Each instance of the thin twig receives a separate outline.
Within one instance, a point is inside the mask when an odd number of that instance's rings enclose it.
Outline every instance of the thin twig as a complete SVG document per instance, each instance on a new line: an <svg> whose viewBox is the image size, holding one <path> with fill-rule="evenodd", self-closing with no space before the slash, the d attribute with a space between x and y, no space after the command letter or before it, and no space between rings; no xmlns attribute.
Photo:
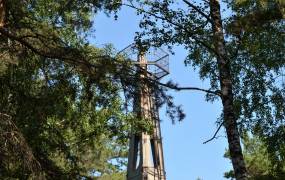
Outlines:
<svg viewBox="0 0 285 180"><path fill-rule="evenodd" d="M224 122L224 120L219 126L215 133L214 133L213 137L208 140L202 143L205 144L209 142L212 141L212 140L217 138L217 135L222 126L223 126Z"/></svg>
<svg viewBox="0 0 285 180"><path fill-rule="evenodd" d="M159 82L160 81L155 81L155 83L157 83L159 85L175 90L179 91L186 90L193 90L200 91L212 94L219 96L221 95L219 91L213 91L200 88L196 87L180 87L175 85L171 85Z"/></svg>

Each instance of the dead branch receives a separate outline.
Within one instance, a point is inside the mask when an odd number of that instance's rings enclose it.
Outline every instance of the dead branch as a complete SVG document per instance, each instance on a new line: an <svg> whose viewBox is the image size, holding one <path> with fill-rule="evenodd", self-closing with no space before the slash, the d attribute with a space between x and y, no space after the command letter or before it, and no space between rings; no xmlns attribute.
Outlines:
<svg viewBox="0 0 285 180"><path fill-rule="evenodd" d="M179 91L186 90L190 90L201 91L207 93L213 94L219 96L221 96L221 93L218 91L213 91L200 88L196 87L180 87L176 85L172 85L159 82L160 81L155 81L155 83L157 83L159 85L175 90Z"/></svg>
<svg viewBox="0 0 285 180"><path fill-rule="evenodd" d="M224 123L224 121L221 123L220 123L219 127L218 127L213 136L213 137L208 140L202 143L205 144L213 140L218 138L217 135Z"/></svg>

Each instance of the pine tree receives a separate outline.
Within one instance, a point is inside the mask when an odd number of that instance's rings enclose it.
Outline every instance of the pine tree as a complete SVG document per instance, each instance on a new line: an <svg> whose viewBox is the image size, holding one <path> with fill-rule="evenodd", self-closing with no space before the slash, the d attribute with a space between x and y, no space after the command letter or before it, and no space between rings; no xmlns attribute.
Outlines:
<svg viewBox="0 0 285 180"><path fill-rule="evenodd" d="M276 159L272 159L272 155L271 154L268 150L268 148L265 142L260 138L256 135L252 135L244 134L242 139L243 147L244 147L243 152L248 171L249 179L254 180L273 180L284 179L285 167L285 163L284 158ZM233 177L233 173L234 172L230 171L225 173L225 177L228 178L235 178ZM284 154L283 149L284 151L284 146L283 148L279 150L279 154ZM230 158L228 151L225 155L226 158ZM277 164L281 164L281 168L277 166Z"/></svg>

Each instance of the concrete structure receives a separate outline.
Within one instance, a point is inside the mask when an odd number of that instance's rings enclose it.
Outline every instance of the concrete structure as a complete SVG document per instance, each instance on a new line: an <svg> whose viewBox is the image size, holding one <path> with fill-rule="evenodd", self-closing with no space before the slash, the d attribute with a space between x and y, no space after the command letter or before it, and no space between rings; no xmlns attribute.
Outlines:
<svg viewBox="0 0 285 180"><path fill-rule="evenodd" d="M168 74L168 55L160 57L156 60L148 61L146 53L139 53L141 52L137 51L137 55L138 59L136 63L138 67L138 75L141 80L137 89L137 95L134 100L134 107L133 109L139 118L142 118L151 123L153 130L151 134L147 134L146 132L136 133L138 134L132 134L129 144L128 164L127 171L127 180L165 180L166 178L164 166L163 152L161 135L160 122L159 118L158 109L156 105L152 87L147 83L144 83L143 79L148 78L154 78L157 80ZM151 71L149 67L153 65L157 67L156 71ZM162 65L158 62L162 60L167 62Z"/></svg>

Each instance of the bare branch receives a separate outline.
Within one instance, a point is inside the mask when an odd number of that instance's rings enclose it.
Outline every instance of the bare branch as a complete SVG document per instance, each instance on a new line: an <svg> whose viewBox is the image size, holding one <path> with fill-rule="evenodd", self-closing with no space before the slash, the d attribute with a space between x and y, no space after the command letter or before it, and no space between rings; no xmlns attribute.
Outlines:
<svg viewBox="0 0 285 180"><path fill-rule="evenodd" d="M219 96L221 96L221 93L218 91L213 91L200 88L194 87L179 87L175 85L173 85L162 83L158 81L155 81L155 83L157 83L159 85L175 90L179 91L186 90L190 90L201 91L207 93L213 94Z"/></svg>
<svg viewBox="0 0 285 180"><path fill-rule="evenodd" d="M204 2L208 4L209 4L209 1L207 0L201 0Z"/></svg>
<svg viewBox="0 0 285 180"><path fill-rule="evenodd" d="M212 140L217 138L217 135L222 126L223 126L224 122L224 120L219 126L215 133L214 133L213 137L208 140L202 143L205 144L209 142L212 141Z"/></svg>
<svg viewBox="0 0 285 180"><path fill-rule="evenodd" d="M218 96L222 96L221 95L220 91L213 91L200 88L196 87L180 87L175 84L166 83L162 83L159 81L148 76L142 80L145 80L147 82L151 82L158 85L168 88L178 91L187 90L201 91L207 93L213 94ZM136 71L135 69L131 68L127 68L130 72L133 71L133 72ZM131 76L133 75L131 74L127 74ZM140 68L139 66L138 68Z"/></svg>

